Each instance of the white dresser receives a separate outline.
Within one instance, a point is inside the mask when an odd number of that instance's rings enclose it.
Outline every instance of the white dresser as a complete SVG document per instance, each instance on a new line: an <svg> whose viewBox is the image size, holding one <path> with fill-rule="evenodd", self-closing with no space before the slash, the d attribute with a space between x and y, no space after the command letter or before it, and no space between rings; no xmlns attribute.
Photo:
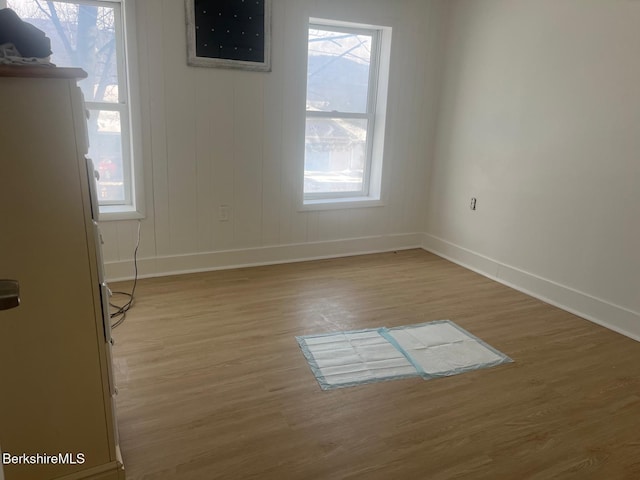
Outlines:
<svg viewBox="0 0 640 480"><path fill-rule="evenodd" d="M115 390L112 373L108 299L105 292L95 196L93 203L86 157L88 147L85 110L77 79L86 76L82 70L44 67L0 66L0 279L17 279L20 287L20 307L0 311L0 451L19 458L19 463L4 465L5 480L94 479L109 480L126 478L119 451L113 397ZM58 464L48 457L58 457Z"/></svg>

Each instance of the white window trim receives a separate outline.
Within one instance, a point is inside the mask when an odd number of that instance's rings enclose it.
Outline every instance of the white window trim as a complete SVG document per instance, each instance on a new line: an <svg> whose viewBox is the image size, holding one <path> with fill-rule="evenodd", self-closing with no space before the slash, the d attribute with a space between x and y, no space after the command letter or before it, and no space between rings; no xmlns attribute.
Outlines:
<svg viewBox="0 0 640 480"><path fill-rule="evenodd" d="M347 192L343 195L334 193L304 194L304 188L300 188L301 196L299 211L327 210L348 208L384 206L382 179L384 144L386 125L387 100L390 66L391 36L392 29L388 27L311 17L309 21L308 29L314 27L336 29L344 29L349 32L360 30L367 33L376 32L377 37L375 41L377 49L372 54L372 59L375 53L375 64L370 73L368 107L368 111L373 110L372 126L367 139L367 164L365 168L363 190L359 192ZM305 123L310 113L315 117L325 117L338 118L343 116L343 112L307 112L305 106ZM345 114L344 117L357 118L359 114ZM304 168L302 168L302 185L304 182ZM370 118L365 114L361 114L361 118Z"/></svg>
<svg viewBox="0 0 640 480"><path fill-rule="evenodd" d="M135 2L128 0L100 0L105 3L120 3L121 17L115 21L121 22L123 41L119 51L119 75L123 75L118 82L125 86L126 104L119 104L123 109L128 107L128 116L124 116L124 125L121 129L123 144L128 144L129 151L123 153L129 157L129 167L125 175L125 181L129 180L130 190L129 197L125 204L112 205L104 204L100 205L100 221L107 221L137 219L145 218L141 134L141 125L139 85L137 48L135 32Z"/></svg>
<svg viewBox="0 0 640 480"><path fill-rule="evenodd" d="M306 118L329 118L358 119L367 120L367 141L365 149L366 155L363 176L362 188L358 191L340 192L316 192L304 194L305 201L314 200L359 197L367 196L369 191L369 175L372 158L372 144L375 125L375 114L377 91L377 80L378 74L380 33L378 29L362 28L361 24L349 27L329 25L325 22L309 22L309 29L327 30L351 34L359 34L371 37L372 51L371 50L368 86L368 95L365 113L350 113L339 111L328 112L324 111L312 111L306 110Z"/></svg>

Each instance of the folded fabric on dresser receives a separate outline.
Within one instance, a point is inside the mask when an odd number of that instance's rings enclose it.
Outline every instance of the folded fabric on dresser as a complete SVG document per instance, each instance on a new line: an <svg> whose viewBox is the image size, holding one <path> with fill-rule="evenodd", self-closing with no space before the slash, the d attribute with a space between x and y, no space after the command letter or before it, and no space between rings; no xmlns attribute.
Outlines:
<svg viewBox="0 0 640 480"><path fill-rule="evenodd" d="M29 64L50 64L49 58L52 53L50 39L40 30L34 26L24 21L10 8L0 9L0 63Z"/></svg>

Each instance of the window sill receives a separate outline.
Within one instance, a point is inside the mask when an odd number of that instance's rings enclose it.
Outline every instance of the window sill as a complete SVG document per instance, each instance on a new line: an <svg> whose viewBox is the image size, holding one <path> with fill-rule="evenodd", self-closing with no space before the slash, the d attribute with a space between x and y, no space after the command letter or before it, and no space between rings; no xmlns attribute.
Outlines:
<svg viewBox="0 0 640 480"><path fill-rule="evenodd" d="M134 208L133 206L100 206L100 216L99 221L109 221L130 220L143 219L145 215Z"/></svg>
<svg viewBox="0 0 640 480"><path fill-rule="evenodd" d="M308 199L303 201L303 205L299 209L299 211L317 211L324 210L345 209L356 208L379 207L385 205L383 201L379 199L371 197L349 197L345 198L325 199Z"/></svg>

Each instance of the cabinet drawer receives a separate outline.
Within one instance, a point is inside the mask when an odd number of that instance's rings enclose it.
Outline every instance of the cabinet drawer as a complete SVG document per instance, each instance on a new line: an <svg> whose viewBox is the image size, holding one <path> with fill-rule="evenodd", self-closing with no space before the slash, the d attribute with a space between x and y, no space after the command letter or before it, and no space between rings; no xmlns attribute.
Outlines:
<svg viewBox="0 0 640 480"><path fill-rule="evenodd" d="M97 182L99 175L97 171L94 166L92 159L86 157L89 189L90 193L91 212L93 220L99 221L99 208L98 191Z"/></svg>
<svg viewBox="0 0 640 480"><path fill-rule="evenodd" d="M111 322L109 306L110 294L109 288L105 283L101 283L100 287L102 308L102 316L103 320L105 341L109 343L111 339Z"/></svg>
<svg viewBox="0 0 640 480"><path fill-rule="evenodd" d="M116 388L114 375L113 370L112 348L112 344L110 341L106 343L107 365L107 369L109 385L109 390L111 398L116 394Z"/></svg>
<svg viewBox="0 0 640 480"><path fill-rule="evenodd" d="M93 221L93 225L95 245L96 255L97 260L98 280L100 284L104 284L105 280L104 265L102 247L103 243L104 243L102 237L99 225L96 221Z"/></svg>

